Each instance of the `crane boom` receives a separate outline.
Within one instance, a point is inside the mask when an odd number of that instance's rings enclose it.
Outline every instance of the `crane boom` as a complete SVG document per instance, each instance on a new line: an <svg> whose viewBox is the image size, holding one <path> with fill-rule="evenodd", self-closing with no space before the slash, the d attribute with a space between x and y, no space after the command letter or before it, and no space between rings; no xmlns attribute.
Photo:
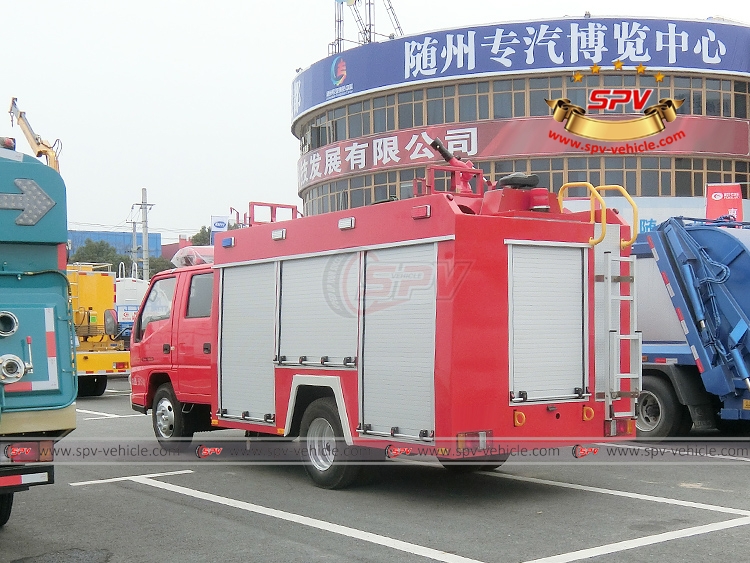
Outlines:
<svg viewBox="0 0 750 563"><path fill-rule="evenodd" d="M396 36L403 36L404 34L394 10L394 9L390 0L384 0L385 7L394 28L396 32Z"/></svg>
<svg viewBox="0 0 750 563"><path fill-rule="evenodd" d="M11 118L11 125L13 125L14 118L22 130L30 146L37 157L45 156L48 165L59 173L59 162L58 157L61 145L59 139L52 144L42 138L34 132L25 116L25 112L19 110L17 103L17 98L12 98L11 105L9 111Z"/></svg>

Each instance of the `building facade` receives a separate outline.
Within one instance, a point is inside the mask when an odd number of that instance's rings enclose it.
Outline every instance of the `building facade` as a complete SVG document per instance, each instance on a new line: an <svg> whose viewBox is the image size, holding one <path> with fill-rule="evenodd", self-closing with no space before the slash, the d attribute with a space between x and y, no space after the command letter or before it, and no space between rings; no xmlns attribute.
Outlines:
<svg viewBox="0 0 750 563"><path fill-rule="evenodd" d="M94 242L105 242L115 248L118 254L125 255L130 255L132 251L133 241L133 234L128 232L97 231L79 230L68 230L68 238L69 254L72 256L79 248L85 245L87 240ZM153 232L148 234L149 257L155 257L162 256L161 234ZM141 232L136 232L136 245L140 252L142 248L143 237Z"/></svg>
<svg viewBox="0 0 750 563"><path fill-rule="evenodd" d="M472 161L492 182L512 172L534 173L555 193L565 181L623 185L638 203L642 231L673 215L704 216L706 184L738 183L744 200L731 202L740 216L747 197L750 171L750 27L729 21L588 17L495 24L432 32L364 45L319 61L298 74L292 85L292 133L299 139L298 186L305 214L319 214L412 195L412 179L424 176L425 166L442 160L428 145L438 137L452 153Z"/></svg>

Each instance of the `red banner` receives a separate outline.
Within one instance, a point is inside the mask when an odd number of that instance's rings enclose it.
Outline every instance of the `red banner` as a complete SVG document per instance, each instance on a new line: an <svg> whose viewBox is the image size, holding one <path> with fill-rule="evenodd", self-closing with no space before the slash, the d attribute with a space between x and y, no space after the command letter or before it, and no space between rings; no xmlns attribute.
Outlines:
<svg viewBox="0 0 750 563"><path fill-rule="evenodd" d="M738 221L743 221L743 205L741 188L739 184L707 184L706 189L706 219L716 219L723 216L731 215Z"/></svg>

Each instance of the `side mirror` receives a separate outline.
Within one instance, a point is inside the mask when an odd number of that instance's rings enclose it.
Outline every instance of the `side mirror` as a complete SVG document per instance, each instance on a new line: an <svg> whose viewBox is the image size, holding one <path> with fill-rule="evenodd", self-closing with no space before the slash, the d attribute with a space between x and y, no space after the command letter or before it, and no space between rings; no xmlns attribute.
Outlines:
<svg viewBox="0 0 750 563"><path fill-rule="evenodd" d="M116 310L112 309L108 309L104 311L104 328L105 334L111 336L115 336L118 332L118 323L117 314Z"/></svg>

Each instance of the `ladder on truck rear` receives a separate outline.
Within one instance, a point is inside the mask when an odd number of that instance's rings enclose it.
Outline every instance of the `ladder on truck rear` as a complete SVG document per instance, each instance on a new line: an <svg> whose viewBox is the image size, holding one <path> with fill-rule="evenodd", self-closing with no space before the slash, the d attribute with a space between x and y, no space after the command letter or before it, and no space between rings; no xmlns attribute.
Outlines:
<svg viewBox="0 0 750 563"><path fill-rule="evenodd" d="M619 229L613 231L611 223L607 232L604 220L601 224L595 223L594 253L595 257L595 290L596 388L595 399L605 402L605 421L611 424L610 435L617 435L615 419L635 418L637 414L637 399L640 393L642 358L641 352L642 334L637 329L637 301L634 281L635 277L635 256L622 256L622 250L632 245L637 235L638 216L636 204L623 187L615 185L593 186L586 182L564 184L560 191L560 195L569 187L587 187L591 193L592 216L593 220L595 200L592 192L617 191L631 204L633 212L632 236L630 240L620 238ZM628 370L623 372L622 363L623 352L629 356ZM623 311L628 317L627 327L623 327L622 319ZM628 405L626 410L614 410L623 407L623 402Z"/></svg>

